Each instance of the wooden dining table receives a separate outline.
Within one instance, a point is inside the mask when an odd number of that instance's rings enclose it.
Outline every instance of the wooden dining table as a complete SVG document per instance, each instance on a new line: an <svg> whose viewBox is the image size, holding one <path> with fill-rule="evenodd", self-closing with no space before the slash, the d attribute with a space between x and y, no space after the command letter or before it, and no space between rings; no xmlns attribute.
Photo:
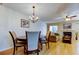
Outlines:
<svg viewBox="0 0 79 59"><path fill-rule="evenodd" d="M17 39L19 41L26 41L26 36L18 36Z"/></svg>
<svg viewBox="0 0 79 59"><path fill-rule="evenodd" d="M22 41L26 41L26 36L19 36L18 35L17 40ZM41 40L43 38L40 36L39 40Z"/></svg>
<svg viewBox="0 0 79 59"><path fill-rule="evenodd" d="M19 41L23 41L23 42L27 41L26 38L26 36L18 36L17 39ZM42 38L40 36L39 41L39 47L42 51L42 44L41 40Z"/></svg>

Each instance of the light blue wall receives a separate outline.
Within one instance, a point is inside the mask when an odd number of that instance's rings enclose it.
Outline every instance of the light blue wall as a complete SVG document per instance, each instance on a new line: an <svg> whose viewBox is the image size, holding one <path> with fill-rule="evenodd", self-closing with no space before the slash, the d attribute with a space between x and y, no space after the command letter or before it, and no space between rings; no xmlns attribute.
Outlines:
<svg viewBox="0 0 79 59"><path fill-rule="evenodd" d="M18 36L25 35L25 31L27 30L32 31L40 31L41 30L44 35L45 33L45 24L41 21L40 20L36 23L31 23L30 21L30 27L28 28L22 28L20 27L21 25L20 19L26 19L26 15L24 15L15 11L0 5L0 51L8 49L12 47L12 41L8 32L8 31L12 30L10 31L15 31ZM43 30L43 28L44 28L44 29Z"/></svg>

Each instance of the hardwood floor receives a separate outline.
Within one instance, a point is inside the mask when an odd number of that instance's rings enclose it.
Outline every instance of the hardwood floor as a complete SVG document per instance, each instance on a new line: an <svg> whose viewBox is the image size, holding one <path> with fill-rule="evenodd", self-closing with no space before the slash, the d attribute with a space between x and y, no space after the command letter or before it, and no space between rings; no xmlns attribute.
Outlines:
<svg viewBox="0 0 79 59"><path fill-rule="evenodd" d="M40 51L40 55L75 55L79 54L79 40L75 40L71 43L73 44L64 43L60 41L56 42L50 42L50 48L48 49L47 50L45 45L43 45L43 49L44 50ZM4 51L0 52L0 55L11 55L12 53L12 49L11 49ZM16 53L16 55L24 55L23 48L22 48L18 49L18 51Z"/></svg>

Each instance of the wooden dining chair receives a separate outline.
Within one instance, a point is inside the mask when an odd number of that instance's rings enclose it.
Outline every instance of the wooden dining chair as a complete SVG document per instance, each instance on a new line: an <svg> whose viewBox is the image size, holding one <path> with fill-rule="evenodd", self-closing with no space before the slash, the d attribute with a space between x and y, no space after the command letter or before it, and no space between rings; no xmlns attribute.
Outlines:
<svg viewBox="0 0 79 59"><path fill-rule="evenodd" d="M51 33L49 30L46 34L46 40L47 42L46 43L49 49L49 41Z"/></svg>
<svg viewBox="0 0 79 59"><path fill-rule="evenodd" d="M26 38L27 36L26 41L27 39L26 43L27 41L26 48L26 54L29 54L34 52L38 54L36 55L39 55L39 38L40 32L27 32L26 30Z"/></svg>
<svg viewBox="0 0 79 59"><path fill-rule="evenodd" d="M43 44L47 45L45 46L49 48L49 40L51 32L49 31L47 31L46 36L42 36L40 39L43 46Z"/></svg>
<svg viewBox="0 0 79 59"><path fill-rule="evenodd" d="M13 51L13 55L17 54L16 53L17 48L20 47L24 47L24 53L25 51L25 42L21 41L18 41L16 35L16 33L14 32L9 31L10 34L12 38L13 44L13 49L14 47Z"/></svg>

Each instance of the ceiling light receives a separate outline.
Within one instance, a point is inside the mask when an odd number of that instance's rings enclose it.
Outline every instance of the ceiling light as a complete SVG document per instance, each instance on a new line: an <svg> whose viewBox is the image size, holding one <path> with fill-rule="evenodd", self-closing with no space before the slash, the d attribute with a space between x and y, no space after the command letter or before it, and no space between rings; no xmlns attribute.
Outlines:
<svg viewBox="0 0 79 59"><path fill-rule="evenodd" d="M35 6L32 6L33 10L32 16L29 16L29 18L33 23L37 22L39 18L36 16L35 11Z"/></svg>

